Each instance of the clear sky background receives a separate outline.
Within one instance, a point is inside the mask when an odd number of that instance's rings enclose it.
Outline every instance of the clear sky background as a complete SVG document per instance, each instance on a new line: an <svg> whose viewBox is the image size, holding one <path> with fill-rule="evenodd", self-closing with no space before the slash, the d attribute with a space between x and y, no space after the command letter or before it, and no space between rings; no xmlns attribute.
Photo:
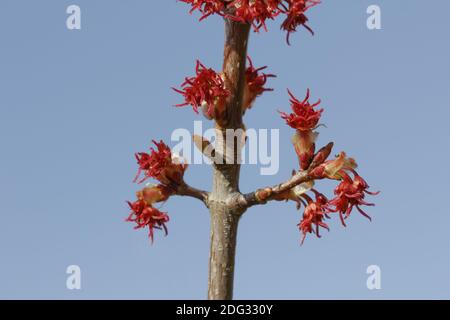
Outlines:
<svg viewBox="0 0 450 320"><path fill-rule="evenodd" d="M193 129L193 121L202 119L190 110L171 107L181 99L169 87L180 84L184 76L192 74L196 58L219 70L222 62L223 21L217 16L198 24L198 15L189 16L187 5L171 0L158 1L80 0L0 0L0 298L123 299L206 298L209 245L209 214L197 200L173 197L163 208L170 213L169 237L158 233L152 247L144 230L134 231L132 224L123 222L129 212L124 200L133 199L138 186L131 183L136 171L134 152L146 150L152 138L169 140L174 128ZM312 37L304 30L292 35L292 47L287 46L278 21L269 24L269 33L251 34L249 53L257 66L266 65L279 76L269 84L277 90L260 98L245 120L249 128L281 128L281 167L277 176L259 176L259 166L247 165L242 168L241 190L246 191L285 180L297 165L290 138L294 131L283 124L276 110L288 110L287 86L301 97L310 86L313 99L322 98L325 110L320 145L334 139L337 151L345 150L359 161L360 172L381 195L374 199L378 206L367 209L373 218L372 223L355 212L344 229L336 218L331 224L331 233L324 232L322 239L308 237L303 247L299 246L300 235L296 226L301 216L293 204L277 203L250 209L240 222L236 263L235 299L385 298L450 298L449 169L449 143L450 89L449 1L375 0L326 0L308 13L316 36ZM205 164L190 167L185 180L204 189L211 187L211 170ZM372 32L366 28L366 8L373 3L382 7L382 30ZM74 3L82 8L82 31L69 31L66 27L66 7ZM66 267L75 263L82 268L82 291L66 290ZM379 264L382 272L382 290L369 291L366 286L366 267ZM330 195L332 186L320 183L319 188Z"/></svg>

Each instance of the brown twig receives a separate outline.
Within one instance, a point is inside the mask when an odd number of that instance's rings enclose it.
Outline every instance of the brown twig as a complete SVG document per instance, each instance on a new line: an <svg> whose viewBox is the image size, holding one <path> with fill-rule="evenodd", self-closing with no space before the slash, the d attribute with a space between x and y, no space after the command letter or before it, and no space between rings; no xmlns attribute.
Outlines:
<svg viewBox="0 0 450 320"><path fill-rule="evenodd" d="M185 183L181 183L176 189L176 191L175 195L181 196L185 196L195 198L201 201L207 205L207 201L209 193L206 191L195 188Z"/></svg>
<svg viewBox="0 0 450 320"><path fill-rule="evenodd" d="M237 199L238 205L246 209L252 206L260 204L264 204L272 200L276 200L278 196L301 184L315 179L309 176L309 172L321 164L327 159L333 148L333 142L330 142L317 152L308 169L309 170L300 171L295 174L287 181L271 187L262 188L250 193L242 195Z"/></svg>
<svg viewBox="0 0 450 320"><path fill-rule="evenodd" d="M244 194L237 199L239 206L246 208L267 203L268 201L275 200L277 196L295 187L299 184L314 180L308 175L309 171L300 171L293 176L288 180L284 182L274 186L270 187L262 188L250 193Z"/></svg>

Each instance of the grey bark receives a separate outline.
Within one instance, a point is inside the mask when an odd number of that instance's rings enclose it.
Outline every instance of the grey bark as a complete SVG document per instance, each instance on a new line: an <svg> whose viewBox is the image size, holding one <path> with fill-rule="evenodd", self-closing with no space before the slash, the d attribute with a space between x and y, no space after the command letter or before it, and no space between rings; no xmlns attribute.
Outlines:
<svg viewBox="0 0 450 320"><path fill-rule="evenodd" d="M239 180L240 166L237 162L237 141L236 141L231 164L217 164L213 166L213 188L208 198L211 220L209 273L208 290L208 299L228 300L233 298L233 286L237 233L239 220L244 211L242 207L238 206L235 200L241 195L239 191ZM243 127L242 120L242 104L248 37L250 28L249 24L244 24L225 19L225 42L223 71L225 75L227 88L231 93L227 100L223 119L217 120L216 129L219 142L216 146L216 151L220 150L227 159L228 151L221 144L226 144L226 129L238 129Z"/></svg>

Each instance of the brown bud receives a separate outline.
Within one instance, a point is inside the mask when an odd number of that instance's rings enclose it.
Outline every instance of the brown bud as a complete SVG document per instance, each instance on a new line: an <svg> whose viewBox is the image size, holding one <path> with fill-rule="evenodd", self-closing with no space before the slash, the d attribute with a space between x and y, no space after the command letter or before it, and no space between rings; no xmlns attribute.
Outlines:
<svg viewBox="0 0 450 320"><path fill-rule="evenodd" d="M314 157L309 168L312 169L313 169L324 162L327 159L331 152L334 145L334 144L335 143L331 142L329 143L318 151Z"/></svg>
<svg viewBox="0 0 450 320"><path fill-rule="evenodd" d="M171 195L173 192L167 187L163 185L149 185L144 188L136 193L137 199L142 200L144 200L148 205L152 205L153 203L162 202L166 201Z"/></svg>
<svg viewBox="0 0 450 320"><path fill-rule="evenodd" d="M264 201L268 199L271 195L272 194L272 190L270 188L266 188L264 189L258 190L256 193L256 198L260 201Z"/></svg>

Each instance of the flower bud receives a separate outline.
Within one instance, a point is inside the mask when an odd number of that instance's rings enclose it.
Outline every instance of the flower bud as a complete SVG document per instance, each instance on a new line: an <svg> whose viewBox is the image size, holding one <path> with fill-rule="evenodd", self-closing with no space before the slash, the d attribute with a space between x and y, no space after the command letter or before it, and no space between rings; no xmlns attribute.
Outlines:
<svg viewBox="0 0 450 320"><path fill-rule="evenodd" d="M319 150L314 157L310 165L310 168L314 168L319 165L321 164L327 159L331 152L334 144L332 143L334 142L330 142L324 147Z"/></svg>
<svg viewBox="0 0 450 320"><path fill-rule="evenodd" d="M320 179L327 178L337 180L342 180L345 174L345 171L355 169L357 165L354 159L346 157L346 152L341 152L334 160L330 160L326 161L317 167L313 169L310 173L311 178Z"/></svg>
<svg viewBox="0 0 450 320"><path fill-rule="evenodd" d="M148 205L153 204L155 203L167 201L169 197L173 194L173 191L169 188L163 185L153 185L149 184L144 188L136 193L137 199L142 200L144 200Z"/></svg>
<svg viewBox="0 0 450 320"><path fill-rule="evenodd" d="M300 168L304 170L308 169L314 156L315 148L315 142L319 134L310 130L308 131L300 131L298 130L292 138L292 142L294 146L299 160Z"/></svg>

